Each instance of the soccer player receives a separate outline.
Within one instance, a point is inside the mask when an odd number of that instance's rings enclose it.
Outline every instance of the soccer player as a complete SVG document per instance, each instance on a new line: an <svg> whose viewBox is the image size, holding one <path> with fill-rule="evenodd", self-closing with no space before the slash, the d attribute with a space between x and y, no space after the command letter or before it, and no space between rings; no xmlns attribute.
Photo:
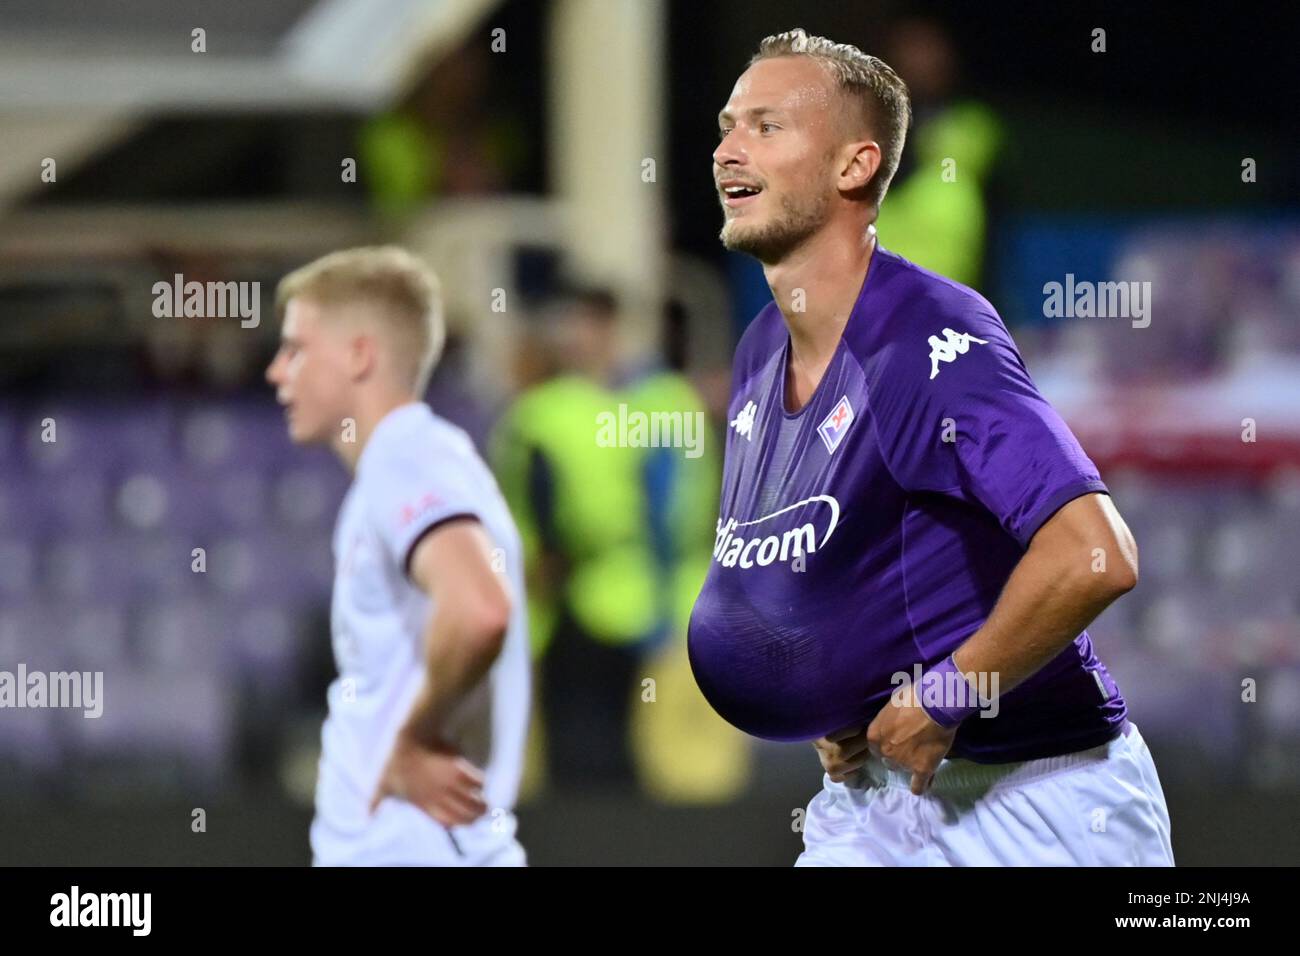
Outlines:
<svg viewBox="0 0 1300 956"><path fill-rule="evenodd" d="M329 689L310 845L316 865L524 865L512 811L521 772L530 691L521 552L516 528L491 474L464 432L437 416L420 400L444 340L439 289L432 271L397 247L357 248L326 256L284 277L277 292L277 311L282 317L281 347L267 371L296 443L327 443L354 476L335 526L331 631L338 676Z"/></svg>
<svg viewBox="0 0 1300 956"><path fill-rule="evenodd" d="M984 297L879 247L873 224L902 150L911 109L905 85L885 63L854 48L794 31L765 39L722 110L713 170L724 215L721 241L760 260L774 299L749 325L736 351L714 560L693 611L689 634L691 664L703 694L723 717L752 735L779 741L813 740L826 774L804 817L804 850L795 865L1172 865L1169 820L1152 757L1084 628L1137 580L1137 548L1092 462L1035 387L1001 319Z"/></svg>

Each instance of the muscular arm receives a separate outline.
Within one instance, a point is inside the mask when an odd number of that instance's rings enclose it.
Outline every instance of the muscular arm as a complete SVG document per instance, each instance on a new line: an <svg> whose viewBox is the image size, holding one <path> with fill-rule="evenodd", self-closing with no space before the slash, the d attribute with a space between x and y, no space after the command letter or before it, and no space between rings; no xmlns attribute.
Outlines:
<svg viewBox="0 0 1300 956"><path fill-rule="evenodd" d="M952 656L961 673L997 673L999 693L1007 692L1054 658L1114 600L1134 587L1138 578L1137 544L1108 495L1096 493L1081 496L1066 504L1040 528L1012 573L988 619Z"/></svg>
<svg viewBox="0 0 1300 956"><path fill-rule="evenodd" d="M1026 679L1061 652L1103 609L1136 584L1138 563L1136 543L1108 495L1091 492L1066 504L1039 529L1012 573L988 619L952 656L962 674L997 673L997 693L1004 693ZM845 728L815 742L823 765L833 780L843 781L874 753L912 771L912 793L922 794L953 741L958 727L942 728L919 704L916 685L905 686L894 693L900 706L885 705L867 728Z"/></svg>
<svg viewBox="0 0 1300 956"><path fill-rule="evenodd" d="M427 670L425 683L403 728L403 733L425 743L439 740L447 718L487 672L501 651L510 617L511 601L503 576L492 568L491 543L480 523L471 519L454 519L427 533L414 548L409 565L410 578L433 599L434 611L424 633Z"/></svg>

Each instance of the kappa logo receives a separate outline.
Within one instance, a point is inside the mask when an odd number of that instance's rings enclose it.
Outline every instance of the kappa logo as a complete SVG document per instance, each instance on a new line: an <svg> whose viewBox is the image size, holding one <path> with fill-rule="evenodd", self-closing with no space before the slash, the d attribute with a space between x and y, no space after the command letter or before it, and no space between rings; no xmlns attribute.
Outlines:
<svg viewBox="0 0 1300 956"><path fill-rule="evenodd" d="M756 415L757 407L755 402L749 400L744 407L729 424L741 436L752 442L752 430Z"/></svg>
<svg viewBox="0 0 1300 956"><path fill-rule="evenodd" d="M818 433L827 447L828 453L833 453L841 442L849 427L854 420L854 412L846 396L842 396L831 412L818 427Z"/></svg>
<svg viewBox="0 0 1300 956"><path fill-rule="evenodd" d="M978 344L988 344L986 340L979 339L968 333L958 333L950 328L944 328L942 331L947 341L941 341L938 336L930 336L927 341L931 347L930 357L931 367L930 381L934 379L939 372L939 362L953 362L958 354L966 354L972 341Z"/></svg>

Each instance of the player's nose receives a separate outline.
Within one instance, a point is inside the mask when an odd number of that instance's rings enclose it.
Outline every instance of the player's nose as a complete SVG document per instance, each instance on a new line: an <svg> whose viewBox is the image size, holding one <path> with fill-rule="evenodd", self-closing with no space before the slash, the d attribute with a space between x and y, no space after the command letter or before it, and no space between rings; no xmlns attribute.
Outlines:
<svg viewBox="0 0 1300 956"><path fill-rule="evenodd" d="M733 129L723 138L713 153L713 160L716 167L740 166L747 162L747 157L739 145Z"/></svg>

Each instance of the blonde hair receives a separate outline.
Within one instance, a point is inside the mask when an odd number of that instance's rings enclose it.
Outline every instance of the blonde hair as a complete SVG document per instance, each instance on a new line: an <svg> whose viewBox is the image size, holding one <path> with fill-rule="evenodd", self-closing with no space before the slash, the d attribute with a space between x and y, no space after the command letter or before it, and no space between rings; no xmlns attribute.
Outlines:
<svg viewBox="0 0 1300 956"><path fill-rule="evenodd" d="M864 53L855 46L834 42L824 37L808 35L803 28L766 37L760 42L759 51L750 59L750 65L763 59L785 56L809 56L829 69L841 93L860 105L866 120L881 149L881 164L870 185L869 196L874 205L879 206L899 165L911 116L910 97L905 83L884 60Z"/></svg>
<svg viewBox="0 0 1300 956"><path fill-rule="evenodd" d="M276 314L281 317L289 300L298 296L321 306L370 305L374 315L391 335L392 355L417 395L422 395L443 348L445 333L440 282L431 268L404 248L392 245L353 248L328 254L291 272L280 281L276 295Z"/></svg>

